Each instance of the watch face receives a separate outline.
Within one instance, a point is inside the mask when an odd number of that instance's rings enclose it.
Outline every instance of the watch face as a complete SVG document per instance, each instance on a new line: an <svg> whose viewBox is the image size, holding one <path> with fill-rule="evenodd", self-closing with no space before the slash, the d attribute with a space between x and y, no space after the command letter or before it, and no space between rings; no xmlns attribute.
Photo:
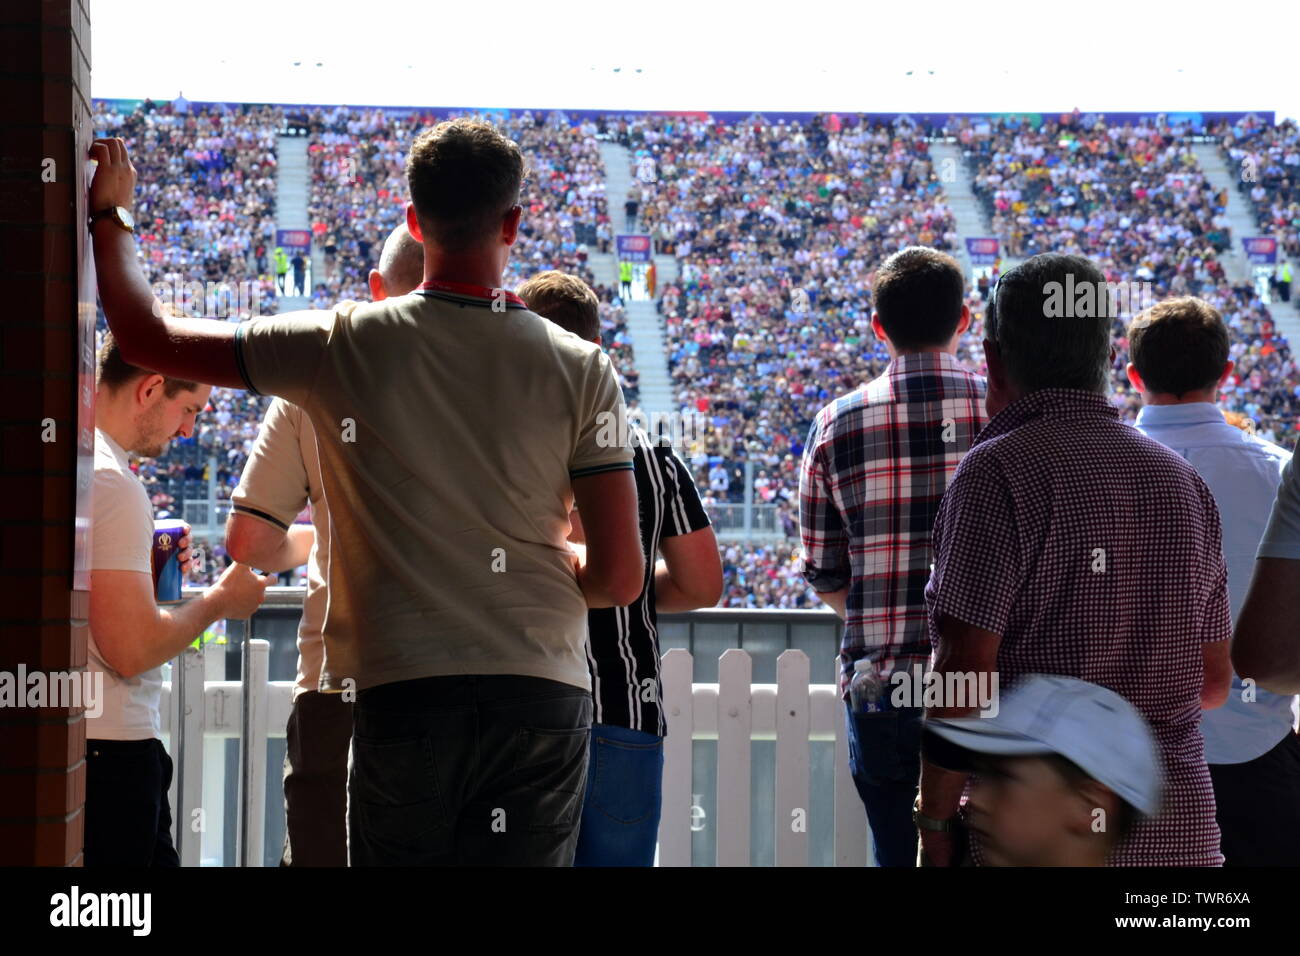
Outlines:
<svg viewBox="0 0 1300 956"><path fill-rule="evenodd" d="M132 215L123 207L116 207L116 213L123 225L130 229L134 229L134 221Z"/></svg>

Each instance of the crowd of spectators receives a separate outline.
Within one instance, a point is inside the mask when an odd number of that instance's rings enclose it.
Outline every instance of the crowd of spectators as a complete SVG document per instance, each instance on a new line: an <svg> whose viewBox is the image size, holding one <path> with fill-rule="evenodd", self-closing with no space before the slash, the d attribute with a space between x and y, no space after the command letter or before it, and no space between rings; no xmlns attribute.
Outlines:
<svg viewBox="0 0 1300 956"><path fill-rule="evenodd" d="M598 142L612 137L630 149L632 185L621 212L679 266L658 301L676 407L705 423L684 448L705 504L724 525L745 497L746 465L753 471L753 502L774 507L776 536L764 544L726 545L724 607L813 607L819 604L797 571L798 467L809 422L824 403L881 373L889 356L869 330L873 271L890 253L913 243L954 251L957 229L923 131L906 118L887 125L858 116L819 115L802 122L754 118L733 124L698 116L642 116L572 122L561 113L488 116L521 145L528 167L521 232L505 282L510 289L541 269L560 269L584 276L599 297L603 341L619 371L629 405L638 400L638 374L619 290L598 283L588 263L626 223L611 223ZM951 120L948 130L964 148L975 191L1009 257L1052 251L1086 254L1115 282L1150 283L1152 297L1195 293L1218 307L1232 331L1236 373L1224 390L1222 406L1256 423L1260 434L1293 448L1300 420L1300 387L1291 353L1254 286L1229 283L1218 255L1234 240L1226 228L1226 191L1215 191L1195 162L1188 127L1159 120L1119 127L1076 114L1035 124L1012 117ZM256 282L263 312L274 312L275 138L285 123L277 108L186 108L146 103L127 114L96 103L96 133L125 136L140 173L142 260L151 282ZM413 136L435 119L417 112L339 108L311 111L300 122L309 136L311 229L325 266L311 293L314 307L368 297L366 279L384 239L406 213L405 157ZM265 408L265 399L218 388L192 439L175 441L168 455L138 465L160 514L175 512L182 497L206 497L210 477L224 499L236 483ZM1253 172L1243 183L1264 229L1280 237L1283 255L1298 255L1300 136L1291 122L1274 127L1248 120L1214 130L1231 162ZM987 284L968 292L972 323L958 350L961 361L983 373L982 334ZM1139 404L1124 378L1126 313L1116 325L1115 402L1132 418Z"/></svg>
<svg viewBox="0 0 1300 956"><path fill-rule="evenodd" d="M1231 171L1237 175L1239 189L1251 202L1262 234L1279 238L1279 254L1292 260L1300 260L1300 130L1293 119L1272 125L1252 116L1231 124L1225 121L1215 130Z"/></svg>
<svg viewBox="0 0 1300 956"><path fill-rule="evenodd" d="M891 252L916 242L950 250L956 241L955 224L922 137L909 122L886 126L830 115L799 123L755 118L731 125L707 119L647 115L630 122L624 135L632 153L633 174L640 187L639 225L678 258L678 275L659 301L677 406L706 417L709 422L690 453L697 481L722 501L742 501L744 462L754 462L757 498L764 502L790 501L797 492L797 466L808 424L821 404L882 369L888 357L870 334L870 280L875 267Z"/></svg>
<svg viewBox="0 0 1300 956"><path fill-rule="evenodd" d="M404 169L407 152L416 134L438 120L420 112L339 108L315 111L308 117L311 188L309 215L314 238L325 252L325 276L316 292L327 301L367 298L365 279L387 234L405 219L407 192ZM521 146L528 169L521 202L524 208L519 240L514 248L507 278L510 289L539 270L560 269L593 279L586 262L597 221L607 218L604 176L593 123L571 125L562 114L535 115L528 111L509 117L473 114L494 122Z"/></svg>
<svg viewBox="0 0 1300 956"><path fill-rule="evenodd" d="M1015 117L955 121L953 129L971 164L973 187L989 211L993 229L1014 257L1049 251L1087 256L1103 270L1107 280L1132 289L1149 282L1148 293L1117 321L1113 397L1129 419L1135 418L1140 402L1123 373L1129 358L1124 330L1134 311L1168 296L1198 295L1218 307L1232 334L1231 355L1237 367L1220 395L1223 407L1251 418L1262 436L1293 449L1300 424L1300 381L1289 345L1278 333L1271 310L1249 279L1231 283L1218 256L1233 243L1226 222L1228 191L1212 187L1191 150L1194 127L1160 118L1131 125L1109 125L1100 117L1073 114L1035 126Z"/></svg>
<svg viewBox="0 0 1300 956"><path fill-rule="evenodd" d="M107 100L93 103L94 135L123 137L137 171L137 200L134 212L143 272L167 307L180 313L242 321L255 314L274 314L278 309L272 259L276 229L277 138L285 122L280 107L195 105L181 99L164 104L147 100L125 111ZM215 477L218 498L227 498L237 481L269 400L241 390L213 389L208 410L199 417L193 438L174 440L167 454L134 463L160 517L181 515L184 498L208 498L209 477ZM202 302L181 292L197 283L204 287ZM210 476L209 459L216 459L216 475Z"/></svg>
<svg viewBox="0 0 1300 956"><path fill-rule="evenodd" d="M956 242L955 222L920 131L907 120L891 125L870 124L863 117L827 115L800 122L754 118L732 125L706 118L647 116L621 122L615 135L630 149L633 185L625 207L660 251L677 257L678 278L665 284L659 305L677 407L706 422L685 451L707 507L743 502L747 462L752 470L754 503L774 506L782 539L771 545L730 546L724 556L724 607L807 607L818 603L795 568L798 468L809 423L824 402L883 371L889 357L870 331L870 287L873 270L890 253L913 243L951 250Z"/></svg>
<svg viewBox="0 0 1300 956"><path fill-rule="evenodd" d="M433 116L417 112L339 107L311 112L306 120L311 180L309 215L314 240L323 252L324 275L312 288L313 307L326 308L343 299L368 299L366 278L388 233L404 219L408 199L404 168L408 149L416 134L437 121ZM521 201L523 212L519 237L513 249L505 279L511 290L535 273L554 268L580 276L596 289L596 279L588 263L589 255L607 245L611 234L605 192L605 175L598 142L605 125L596 121L570 122L563 113L536 114L528 111L513 115L472 114L496 123L522 148L527 170ZM602 301L602 325L629 399L635 398L637 378L624 316L616 295L597 289Z"/></svg>

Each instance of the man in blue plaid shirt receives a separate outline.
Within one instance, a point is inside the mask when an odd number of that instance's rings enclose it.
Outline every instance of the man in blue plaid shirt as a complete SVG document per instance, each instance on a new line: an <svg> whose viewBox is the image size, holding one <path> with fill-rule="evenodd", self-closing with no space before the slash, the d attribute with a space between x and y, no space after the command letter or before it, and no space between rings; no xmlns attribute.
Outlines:
<svg viewBox="0 0 1300 956"><path fill-rule="evenodd" d="M892 673L927 669L931 651L924 598L932 557L931 533L939 502L955 469L986 421L984 380L955 359L957 344L970 322L963 271L951 256L925 247L910 247L891 256L878 270L873 286L872 329L888 350L891 360L881 376L821 408L810 430L801 466L800 517L804 577L845 622L840 655L840 692L846 702L850 768L868 815L878 866L915 866L917 835L911 816L919 782L921 707L892 708L886 693L884 711L855 714L849 701L849 686L858 660L869 660L888 691Z"/></svg>

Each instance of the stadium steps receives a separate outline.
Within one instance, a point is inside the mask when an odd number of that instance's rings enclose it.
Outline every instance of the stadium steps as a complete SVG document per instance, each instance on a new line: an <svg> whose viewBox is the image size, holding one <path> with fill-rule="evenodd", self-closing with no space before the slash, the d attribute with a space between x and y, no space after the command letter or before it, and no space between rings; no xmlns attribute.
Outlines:
<svg viewBox="0 0 1300 956"><path fill-rule="evenodd" d="M654 301L635 299L625 303L628 332L631 337L636 367L639 374L639 404L647 415L671 413L675 407L667 364L666 348L659 316ZM600 142L600 151L605 170L607 199L611 223L616 225L615 234L626 231L616 226L623 222L623 202L632 180L629 150L614 142ZM610 284L617 288L617 260L615 252L589 255L589 263L599 282L607 276ZM655 256L658 291L662 289L670 274L665 261L674 257ZM671 277L675 277L677 272L675 259L671 264Z"/></svg>
<svg viewBox="0 0 1300 956"><path fill-rule="evenodd" d="M628 331L632 338L635 362L639 373L639 402L647 414L666 414L672 412L675 406L666 361L666 349L655 304L649 300L632 301L626 305Z"/></svg>
<svg viewBox="0 0 1300 956"><path fill-rule="evenodd" d="M1227 221L1231 231L1232 243L1229 250L1219 254L1218 258L1223 265L1228 279L1234 283L1250 280L1252 271L1245 257L1240 239L1259 233L1259 229L1249 201L1240 191L1237 177L1229 168L1216 143L1192 143L1192 150L1200 167L1215 190L1226 190L1228 197Z"/></svg>
<svg viewBox="0 0 1300 956"><path fill-rule="evenodd" d="M310 170L308 160L308 138L303 136L280 136L278 140L277 193L277 229L310 229L309 208ZM317 242L313 242L307 283L308 289L316 278L324 275L323 251ZM309 308L310 297L286 296L279 299L279 310L283 312ZM292 269L286 280L286 287L290 287L292 280Z"/></svg>
<svg viewBox="0 0 1300 956"><path fill-rule="evenodd" d="M968 276L972 275L972 267L965 243L965 239L993 236L992 228L985 216L983 206L974 193L970 171L964 159L963 148L959 143L933 141L929 150L935 173L939 175L945 191L947 203L954 215L958 237L957 249L952 253L963 266ZM1002 271L1006 271L1021 260L1004 256L1002 262Z"/></svg>
<svg viewBox="0 0 1300 956"><path fill-rule="evenodd" d="M1240 239L1261 233L1252 205L1246 195L1240 190L1238 180L1239 172L1231 168L1216 142L1192 143L1192 150L1200 167L1215 190L1226 190L1228 197L1227 219L1233 243L1228 251L1219 255L1228 278L1235 283L1251 280L1253 270L1246 258ZM1285 338L1293 350L1300 346L1300 298L1295 294L1294 287L1290 304L1277 301L1271 303L1270 311L1280 334Z"/></svg>
<svg viewBox="0 0 1300 956"><path fill-rule="evenodd" d="M661 288L677 279L678 275L678 261L675 255L654 255L657 278L657 285Z"/></svg>

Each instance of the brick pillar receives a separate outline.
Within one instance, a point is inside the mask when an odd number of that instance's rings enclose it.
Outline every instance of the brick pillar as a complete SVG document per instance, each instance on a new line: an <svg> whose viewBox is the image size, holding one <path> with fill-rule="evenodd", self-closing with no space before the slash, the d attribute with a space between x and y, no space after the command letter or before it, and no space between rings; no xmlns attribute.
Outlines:
<svg viewBox="0 0 1300 956"><path fill-rule="evenodd" d="M93 132L90 119L90 29L85 0L6 0L0 6L0 124L5 132L0 164L0 282L6 297L0 317L0 672L84 671L87 660L89 492L93 465L93 331L95 312L93 276L87 267L86 158ZM0 706L0 865L81 865L85 790L85 724L82 707L35 709L24 706Z"/></svg>

